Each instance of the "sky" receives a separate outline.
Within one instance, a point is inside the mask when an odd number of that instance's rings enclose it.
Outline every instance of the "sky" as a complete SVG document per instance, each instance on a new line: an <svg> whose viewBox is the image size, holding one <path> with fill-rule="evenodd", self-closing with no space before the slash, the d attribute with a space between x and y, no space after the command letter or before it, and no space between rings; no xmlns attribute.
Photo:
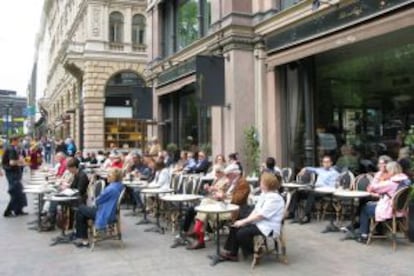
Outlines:
<svg viewBox="0 0 414 276"><path fill-rule="evenodd" d="M26 96L26 94L34 61L35 45L35 38L40 25L40 17L43 0L0 0L0 90L12 90L17 91L18 95L22 96Z"/></svg>

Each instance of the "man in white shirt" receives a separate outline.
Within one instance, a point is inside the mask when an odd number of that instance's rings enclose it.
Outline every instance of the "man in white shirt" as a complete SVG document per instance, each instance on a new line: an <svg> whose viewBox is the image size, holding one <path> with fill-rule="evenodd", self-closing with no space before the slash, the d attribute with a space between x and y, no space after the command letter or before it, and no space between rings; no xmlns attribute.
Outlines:
<svg viewBox="0 0 414 276"><path fill-rule="evenodd" d="M306 167L301 170L297 175L302 176L306 173L314 173L317 175L317 179L315 183L315 187L335 187L336 182L340 174L333 166L332 158L328 155L324 155L322 159L322 167L314 168L316 167ZM306 197L306 202L304 210L304 216L299 220L295 220L291 222L298 222L301 224L305 224L310 222L311 218L310 214L315 203L317 195L311 190L300 190L293 194L289 208L289 218L293 217L293 214L297 211L299 200Z"/></svg>

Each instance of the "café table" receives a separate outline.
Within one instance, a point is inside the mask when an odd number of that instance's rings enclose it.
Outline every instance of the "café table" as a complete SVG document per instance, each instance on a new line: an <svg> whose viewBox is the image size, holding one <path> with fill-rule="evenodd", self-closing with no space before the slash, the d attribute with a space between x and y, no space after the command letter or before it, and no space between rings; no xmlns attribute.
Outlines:
<svg viewBox="0 0 414 276"><path fill-rule="evenodd" d="M355 219L354 202L356 199L359 200L362 198L366 198L371 196L370 192L365 191L349 190L343 190L337 189L333 194L334 196L339 198L340 200L349 199L350 199L351 207L351 222L350 226L351 226L350 232L352 236L351 238L354 237L354 229Z"/></svg>
<svg viewBox="0 0 414 276"><path fill-rule="evenodd" d="M282 183L282 187L286 189L287 191L287 196L286 205L289 205L292 197L294 193L298 190L303 190L308 189L310 190L311 188L309 184L305 184L293 182L286 182ZM298 215L299 214L295 213L295 219L298 219Z"/></svg>
<svg viewBox="0 0 414 276"><path fill-rule="evenodd" d="M203 198L204 197L200 195L188 194L168 194L161 197L160 198L161 200L169 202L175 202L179 204L178 217L177 222L178 220L178 224L182 219L182 207L183 203L188 202L193 202L199 200ZM180 228L179 235L175 240L175 242L172 247L182 246L187 244L187 240L185 239L181 230Z"/></svg>
<svg viewBox="0 0 414 276"><path fill-rule="evenodd" d="M52 238L52 243L49 245L52 246L59 244L63 244L72 242L72 234L67 235L66 232L69 228L71 219L70 218L70 214L71 208L73 204L78 202L80 197L76 196L64 196L60 195L56 194L58 195L53 195L48 199L53 202L57 202L61 207L62 208L61 212L66 214L67 221L67 225L61 228L61 235L54 238ZM75 215L72 216L75 217Z"/></svg>
<svg viewBox="0 0 414 276"><path fill-rule="evenodd" d="M41 214L43 203L43 195L50 190L47 189L47 188L41 185L32 186L34 185L30 186L28 186L24 187L23 192L26 194L33 194L38 196L38 201L37 203L38 207L37 222L37 226L31 227L28 229L33 230L41 231Z"/></svg>
<svg viewBox="0 0 414 276"><path fill-rule="evenodd" d="M138 187L139 188L146 187L148 185L148 181L142 180L138 180L138 179L136 180L123 180L122 183L126 186L130 188L134 188Z"/></svg>
<svg viewBox="0 0 414 276"><path fill-rule="evenodd" d="M146 196L149 195L154 195L155 197L156 209L156 215L155 213L156 219L156 225L153 227L144 230L144 232L154 232L162 234L164 234L164 229L160 224L160 195L162 194L173 193L174 191L173 189L167 188L146 188L141 190L141 192L144 196L144 221L147 220L146 215ZM141 223L139 224L143 224L145 223Z"/></svg>
<svg viewBox="0 0 414 276"><path fill-rule="evenodd" d="M238 210L240 206L233 204L229 204L225 202L219 202L215 204L202 205L196 206L195 209L197 212L209 214L215 214L216 216L216 225L219 225L220 221L219 219L219 215L225 213L230 213ZM216 227L216 254L208 257L211 259L211 265L213 266L220 262L225 261L225 259L220 256L220 234L219 227Z"/></svg>
<svg viewBox="0 0 414 276"><path fill-rule="evenodd" d="M333 195L336 190L336 188L335 187L325 186L321 186L319 187L315 187L314 192L318 194L321 194L325 196L329 196L329 206L330 204L332 208L333 206ZM337 232L340 230L339 229L334 223L334 221L333 216L331 216L329 224L322 232L322 233L333 232ZM323 205L322 208L323 210Z"/></svg>

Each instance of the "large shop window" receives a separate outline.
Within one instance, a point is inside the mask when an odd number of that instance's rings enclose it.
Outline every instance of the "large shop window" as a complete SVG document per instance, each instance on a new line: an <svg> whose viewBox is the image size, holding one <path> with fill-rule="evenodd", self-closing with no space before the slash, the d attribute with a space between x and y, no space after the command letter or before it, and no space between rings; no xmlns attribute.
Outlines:
<svg viewBox="0 0 414 276"><path fill-rule="evenodd" d="M166 57L186 47L198 39L206 35L211 23L211 0L175 0L171 1L167 1L161 6L162 14L161 18L162 20L162 43L163 55Z"/></svg>
<svg viewBox="0 0 414 276"><path fill-rule="evenodd" d="M357 173L375 170L377 158L381 155L386 154L395 159L407 149L414 151L414 76L414 28L401 30L388 35L320 54L311 58L311 65L307 66L300 62L298 69L285 66L285 94L287 103L285 112L289 126L287 136L289 161L297 168L304 165L302 161L306 155L306 136L310 134L307 125L311 126L314 162L316 165L324 153L334 157L339 168L347 168ZM306 100L305 80L300 71L306 71L310 77L307 82L311 86L309 90L310 100ZM310 119L305 115L307 103L311 108ZM296 70L300 70L298 74L294 74Z"/></svg>

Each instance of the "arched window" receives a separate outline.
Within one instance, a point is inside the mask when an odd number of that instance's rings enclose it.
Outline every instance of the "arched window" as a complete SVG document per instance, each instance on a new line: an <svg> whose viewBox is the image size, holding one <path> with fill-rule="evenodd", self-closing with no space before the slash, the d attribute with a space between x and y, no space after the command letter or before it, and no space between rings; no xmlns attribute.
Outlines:
<svg viewBox="0 0 414 276"><path fill-rule="evenodd" d="M138 15L134 15L132 21L132 43L135 44L145 44L145 35L146 19L143 15L137 14Z"/></svg>
<svg viewBox="0 0 414 276"><path fill-rule="evenodd" d="M110 42L121 43L123 42L123 26L124 20L123 15L119 12L112 12L109 17L109 40Z"/></svg>

